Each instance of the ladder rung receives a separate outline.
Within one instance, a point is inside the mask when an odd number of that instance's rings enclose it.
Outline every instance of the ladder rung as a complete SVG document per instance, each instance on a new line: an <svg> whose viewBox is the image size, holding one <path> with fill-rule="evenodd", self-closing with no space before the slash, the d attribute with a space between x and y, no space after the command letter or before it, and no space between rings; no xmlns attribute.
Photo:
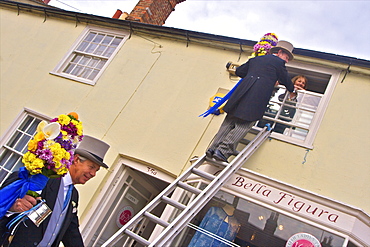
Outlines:
<svg viewBox="0 0 370 247"><path fill-rule="evenodd" d="M165 203L170 204L172 206L181 210L184 210L186 207L186 205L185 205L173 200L170 198L166 196L163 196L162 199Z"/></svg>
<svg viewBox="0 0 370 247"><path fill-rule="evenodd" d="M201 190L198 189L185 183L181 181L179 181L177 185L181 188L191 192L198 195L199 194L201 193Z"/></svg>
<svg viewBox="0 0 370 247"><path fill-rule="evenodd" d="M151 243L142 237L127 229L123 232L127 235L135 240L141 244L145 246L147 246Z"/></svg>
<svg viewBox="0 0 370 247"><path fill-rule="evenodd" d="M251 141L243 138L240 142L241 143L246 145L250 143Z"/></svg>
<svg viewBox="0 0 370 247"><path fill-rule="evenodd" d="M208 173L196 168L194 168L193 167L192 172L195 174L202 177L207 179L208 180L213 181L216 177L213 175L209 173Z"/></svg>
<svg viewBox="0 0 370 247"><path fill-rule="evenodd" d="M169 223L152 214L148 212L145 212L144 215L145 216L155 223L160 225L164 227L166 227L170 224Z"/></svg>

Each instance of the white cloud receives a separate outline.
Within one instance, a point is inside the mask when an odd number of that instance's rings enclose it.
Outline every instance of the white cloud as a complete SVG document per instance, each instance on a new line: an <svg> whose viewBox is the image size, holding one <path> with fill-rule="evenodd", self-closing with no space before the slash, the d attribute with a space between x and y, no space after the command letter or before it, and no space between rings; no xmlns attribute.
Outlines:
<svg viewBox="0 0 370 247"><path fill-rule="evenodd" d="M370 22L370 16L367 12L370 8L370 1L323 1L319 0L301 1L282 1L272 0L268 1L262 0L258 1L246 0L186 0L176 6L175 10L166 21L165 26L226 36L258 41L262 35L268 32L274 32L282 39L292 42L295 47L360 58L370 60L370 47L367 43L370 39L370 33L368 26ZM130 13L139 0L104 0L99 1L85 0L51 0L52 5L74 11L61 3L63 2L78 9L82 12L101 16L112 17L117 9Z"/></svg>

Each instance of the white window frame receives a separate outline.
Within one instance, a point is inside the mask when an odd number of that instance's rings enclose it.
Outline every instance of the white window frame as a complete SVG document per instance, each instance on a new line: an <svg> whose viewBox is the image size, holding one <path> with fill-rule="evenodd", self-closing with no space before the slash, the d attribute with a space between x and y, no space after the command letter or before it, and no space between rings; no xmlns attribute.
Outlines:
<svg viewBox="0 0 370 247"><path fill-rule="evenodd" d="M24 108L22 112L18 114L16 118L3 135L0 140L0 159L3 154L3 153L7 151L13 153L15 153L17 156L22 155L23 157L22 153L7 145L15 136L18 133L22 133L24 134L21 135L28 135L31 139L36 133L36 129L34 133L24 133L23 132L18 130L20 127L29 116L33 118L35 118L41 121L43 120L47 121L51 120L51 118L34 111L27 108ZM17 162L10 168L6 168L2 166L0 166L0 170L1 172L5 172L9 173L3 178L5 179L0 180L0 187L3 182L11 173L15 171L16 166L19 160L17 160ZM22 148L23 150L27 151L27 148ZM25 147L28 145L28 141L25 145Z"/></svg>
<svg viewBox="0 0 370 247"><path fill-rule="evenodd" d="M71 48L63 58L58 64L50 73L51 74L59 76L73 80L91 85L95 85L98 80L103 73L116 55L124 43L125 43L129 36L129 33L125 31L109 29L98 27L87 26ZM105 35L109 35L122 38L121 42L115 49L109 57L100 56L92 53L85 53L76 50L80 45L88 36L91 32L95 32L100 33ZM79 54L85 57L90 57L97 58L102 60L106 60L105 64L102 67L96 76L92 80L77 76L67 73L63 72L75 56L75 54Z"/></svg>
<svg viewBox="0 0 370 247"><path fill-rule="evenodd" d="M293 137L288 136L274 132L272 132L271 136L272 138L280 140L310 149L314 148L313 144L317 133L323 119L324 115L329 103L335 88L338 82L341 71L337 69L323 67L321 66L310 65L292 61L287 64L287 69L291 68L298 69L304 71L309 71L315 73L325 74L330 75L330 79L328 83L324 94L323 94L319 104L317 107L316 111L309 128L309 131L305 139L306 140L300 140Z"/></svg>

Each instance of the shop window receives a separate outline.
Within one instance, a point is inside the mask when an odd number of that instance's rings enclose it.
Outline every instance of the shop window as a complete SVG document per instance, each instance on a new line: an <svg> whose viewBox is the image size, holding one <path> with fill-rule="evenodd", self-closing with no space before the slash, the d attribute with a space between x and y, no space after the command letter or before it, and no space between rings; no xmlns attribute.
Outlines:
<svg viewBox="0 0 370 247"><path fill-rule="evenodd" d="M226 246L253 247L275 247L280 246L284 247L292 236L298 233L305 233L320 242L321 246L326 247L349 246L354 247L354 244L347 245L347 239L329 231L310 224L273 210L220 190L214 197L193 219L184 230L179 233L172 243L173 246L186 246L190 247L197 246L215 246L222 247Z"/></svg>
<svg viewBox="0 0 370 247"><path fill-rule="evenodd" d="M109 31L99 28L92 28L88 27L84 32L81 38L79 38L74 46L65 57L51 73L60 76L88 84L94 85L120 48L128 37L127 33Z"/></svg>
<svg viewBox="0 0 370 247"><path fill-rule="evenodd" d="M275 123L271 137L309 148L313 148L313 142L335 86L338 80L339 72L336 70L313 66L302 66L292 63L292 65L286 67L291 78L298 75L304 75L308 80L305 90L299 90L296 99L290 100L284 86L277 86L274 91L268 106L265 112L263 119L256 123L256 128L262 128L268 122L272 127Z"/></svg>
<svg viewBox="0 0 370 247"><path fill-rule="evenodd" d="M23 165L22 160L23 154L27 152L29 140L36 134L37 125L46 118L26 110L16 119L14 123L7 132L6 132L1 141L0 154L0 186L6 178L14 171L16 171Z"/></svg>

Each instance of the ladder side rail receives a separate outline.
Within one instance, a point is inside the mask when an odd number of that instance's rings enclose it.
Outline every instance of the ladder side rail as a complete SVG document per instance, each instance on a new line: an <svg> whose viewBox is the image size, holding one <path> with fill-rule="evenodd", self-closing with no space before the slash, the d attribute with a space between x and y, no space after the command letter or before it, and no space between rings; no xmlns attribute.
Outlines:
<svg viewBox="0 0 370 247"><path fill-rule="evenodd" d="M243 164L245 160L249 158L254 152L268 137L271 133L271 130L267 130L267 127L264 127L250 143L244 148L240 154L217 175L216 179L211 182L188 206L188 207L181 212L177 217L149 246L165 246L166 242L173 238L175 233L180 232L190 221L194 216L197 213L205 206L220 189Z"/></svg>
<svg viewBox="0 0 370 247"><path fill-rule="evenodd" d="M204 155L199 159L181 175L168 186L149 203L140 211L128 222L123 226L105 242L102 246L103 247L107 247L110 243L127 229L131 227L136 223L142 218L143 218L144 213L148 211L148 212L154 208L161 202L162 198L162 197L166 196L174 190L177 186L178 182L180 182L190 175L191 173L192 175L192 169L195 168L199 167L205 160L206 155Z"/></svg>

